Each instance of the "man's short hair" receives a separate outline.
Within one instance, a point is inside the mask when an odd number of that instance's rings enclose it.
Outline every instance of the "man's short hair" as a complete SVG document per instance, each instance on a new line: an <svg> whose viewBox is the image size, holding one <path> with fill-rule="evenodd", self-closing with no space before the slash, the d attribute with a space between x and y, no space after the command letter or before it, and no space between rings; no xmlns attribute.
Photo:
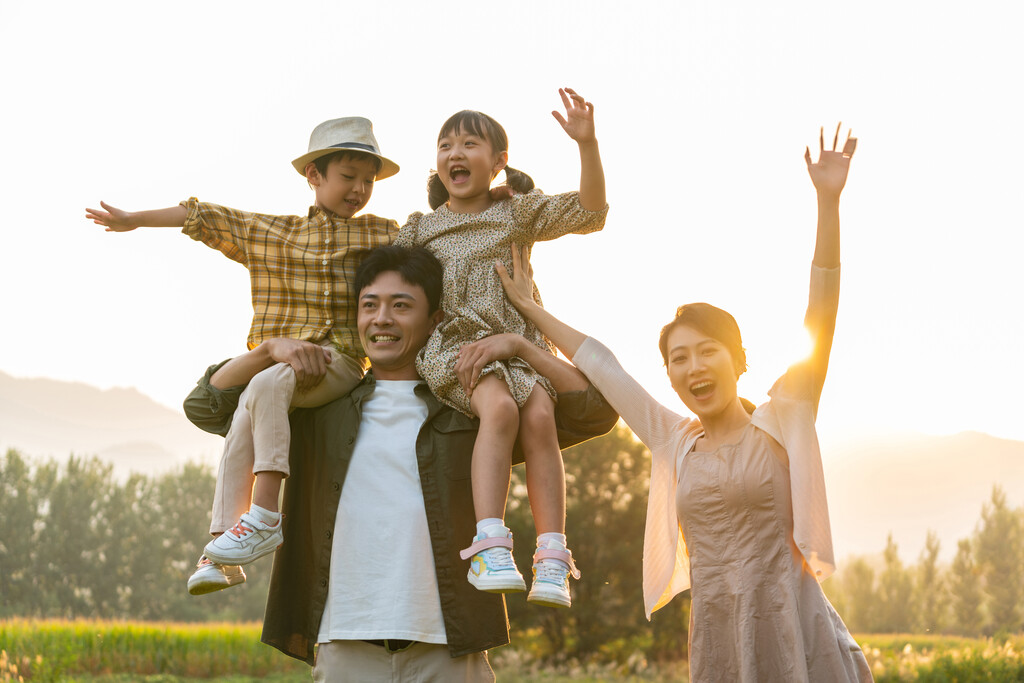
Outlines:
<svg viewBox="0 0 1024 683"><path fill-rule="evenodd" d="M420 286L426 295L431 314L440 308L443 277L443 269L441 264L433 254L423 247L405 247L394 245L389 245L375 248L369 251L356 271L355 284L357 295L366 287L373 283L381 273L395 271L408 283Z"/></svg>

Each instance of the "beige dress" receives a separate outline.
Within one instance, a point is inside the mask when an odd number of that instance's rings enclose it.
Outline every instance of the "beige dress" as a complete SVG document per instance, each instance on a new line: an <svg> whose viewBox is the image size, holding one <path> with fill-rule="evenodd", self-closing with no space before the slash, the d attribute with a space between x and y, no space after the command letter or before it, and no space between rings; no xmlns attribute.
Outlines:
<svg viewBox="0 0 1024 683"><path fill-rule="evenodd" d="M765 432L749 423L733 444L724 445L712 452L691 451L682 461L676 503L689 556L692 591L689 667L692 681L859 681L872 679L865 657L811 574L794 542L790 483L786 451Z"/></svg>
<svg viewBox="0 0 1024 683"><path fill-rule="evenodd" d="M643 577L645 608L648 616L682 591L691 588L690 675L693 681L753 681L816 682L871 681L872 675L865 657L817 583L835 569L821 458L815 428L817 378L805 363L793 365L769 392L771 400L757 408L734 442L707 453L694 448L703 431L698 420L680 415L660 404L623 369L611 351L590 337L582 343L572 359L652 452L652 468L644 544ZM813 268L806 324L819 341L831 340L838 303L839 270Z"/></svg>
<svg viewBox="0 0 1024 683"><path fill-rule="evenodd" d="M551 351L550 345L532 323L527 322L507 300L501 282L494 269L495 261L500 260L512 273L511 250L513 244L530 245L538 241L551 240L570 233L585 234L603 229L607 208L589 212L579 204L578 191L551 196L535 191L496 202L484 211L476 214L453 213L445 205L430 214L412 213L400 232L395 244L406 246L424 246L436 256L444 267L442 307L446 315L417 357L417 369L438 399L471 416L469 401L458 382L454 369L457 353L462 345L499 333L518 333L541 348ZM483 373L497 373L504 378L519 406L523 405L538 382L553 399L557 396L550 383L519 358L489 364ZM534 297L540 303L539 293L535 289Z"/></svg>

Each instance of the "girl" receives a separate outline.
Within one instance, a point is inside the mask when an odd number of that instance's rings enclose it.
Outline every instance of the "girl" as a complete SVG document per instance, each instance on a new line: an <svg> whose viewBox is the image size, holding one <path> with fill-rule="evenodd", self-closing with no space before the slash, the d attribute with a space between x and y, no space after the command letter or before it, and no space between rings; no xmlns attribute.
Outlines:
<svg viewBox="0 0 1024 683"><path fill-rule="evenodd" d="M818 223L806 324L815 341L809 358L792 366L770 391L771 401L750 412L737 394L737 378L747 368L739 330L731 315L708 304L687 304L663 330L659 342L672 387L697 420L680 416L658 403L629 376L606 347L559 321L532 302L527 253L513 252L514 278L501 265L497 266L511 302L582 369L652 453L652 471L644 547L643 584L647 616L692 585L689 662L691 680L870 681L871 673L863 653L816 583L833 572L834 563L820 454L814 423L830 352L838 302L839 268L839 200L857 140L849 137L842 152L835 150L839 130L831 152L822 147L817 164L806 151L806 164L818 197ZM474 348L466 348L462 362L472 367L488 359Z"/></svg>
<svg viewBox="0 0 1024 683"><path fill-rule="evenodd" d="M507 137L503 128L492 118L477 111L460 111L445 122L438 137L436 171L427 183L432 214L413 213L397 239L398 244L426 246L444 265L443 307L445 315L418 358L417 369L439 399L481 420L470 469L478 533L462 556L471 559L468 579L479 590L505 593L525 590L525 583L511 558L512 537L503 520L514 448L519 444L525 457L528 492L538 537L529 602L569 607L568 573L579 578L564 537L565 495L564 472L553 419L555 393L549 382L520 359L489 363L476 385L463 391L453 370L461 345L501 332L518 333L545 349L551 350L535 326L526 322L507 302L493 266L496 258L507 258L513 242L527 245L573 233L584 234L602 229L607 211L604 178L594 126L594 106L568 87L559 92L567 113L551 112L579 148L581 161L580 191L549 197L535 190L529 176L508 167ZM503 168L511 187L521 194L497 202L490 194L490 183Z"/></svg>

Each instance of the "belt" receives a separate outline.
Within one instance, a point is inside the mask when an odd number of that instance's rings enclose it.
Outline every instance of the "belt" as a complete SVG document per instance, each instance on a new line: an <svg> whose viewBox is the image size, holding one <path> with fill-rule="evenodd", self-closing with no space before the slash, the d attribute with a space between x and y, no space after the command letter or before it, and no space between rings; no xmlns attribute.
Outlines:
<svg viewBox="0 0 1024 683"><path fill-rule="evenodd" d="M418 642L419 641L395 639L378 639L374 640L364 640L363 642L382 647L389 653L397 653L405 650Z"/></svg>

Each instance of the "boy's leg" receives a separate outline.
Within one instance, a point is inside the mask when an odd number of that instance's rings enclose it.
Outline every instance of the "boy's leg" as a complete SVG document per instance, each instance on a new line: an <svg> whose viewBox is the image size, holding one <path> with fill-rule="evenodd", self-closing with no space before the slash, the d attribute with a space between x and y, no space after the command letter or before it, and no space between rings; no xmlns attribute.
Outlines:
<svg viewBox="0 0 1024 683"><path fill-rule="evenodd" d="M235 525L243 513L249 509L253 486L253 455L251 421L242 399L233 415L231 427L225 438L225 444L216 479L210 529L211 535L218 536ZM193 573L187 581L188 592L193 595L200 595L220 590L245 582L246 577L241 567L233 563L223 564L212 561L204 554L199 560Z"/></svg>
<svg viewBox="0 0 1024 683"><path fill-rule="evenodd" d="M322 381L310 391L297 393L294 370L286 363L279 363L257 374L251 381L245 392L244 403L251 417L254 453L253 472L258 473L266 471L288 475L288 457L290 445L290 426L288 416L291 409L297 407L312 407L322 405L351 391L362 378L362 366L353 359L330 348L332 360L327 366L327 373Z"/></svg>
<svg viewBox="0 0 1024 683"><path fill-rule="evenodd" d="M231 427L225 438L224 450L220 463L216 482L210 530L211 534L218 535L235 525L242 513L249 509L252 495L254 458L252 425L249 413L245 407L245 394L243 390L238 407L233 414Z"/></svg>
<svg viewBox="0 0 1024 683"><path fill-rule="evenodd" d="M294 371L288 364L278 363L254 376L240 398L240 409L244 409L249 420L253 456L249 479L251 505L236 518L237 522L225 533L207 545L204 552L210 559L223 564L246 564L274 551L283 540L281 519L277 508L282 481L289 473L290 426L289 415L296 394L296 379ZM303 405L319 405L351 391L362 377L362 367L355 361L337 353L332 350L332 361L328 366L328 373L313 391L302 393ZM255 489L251 488L253 473L255 477ZM315 394L316 403L311 402L310 394Z"/></svg>
<svg viewBox="0 0 1024 683"><path fill-rule="evenodd" d="M295 391L291 403L292 408L306 408L320 406L349 393L361 380L364 374L364 365L348 355L340 353L331 345L325 344L331 355L331 361L327 366L327 373L321 382L311 389L304 392Z"/></svg>

